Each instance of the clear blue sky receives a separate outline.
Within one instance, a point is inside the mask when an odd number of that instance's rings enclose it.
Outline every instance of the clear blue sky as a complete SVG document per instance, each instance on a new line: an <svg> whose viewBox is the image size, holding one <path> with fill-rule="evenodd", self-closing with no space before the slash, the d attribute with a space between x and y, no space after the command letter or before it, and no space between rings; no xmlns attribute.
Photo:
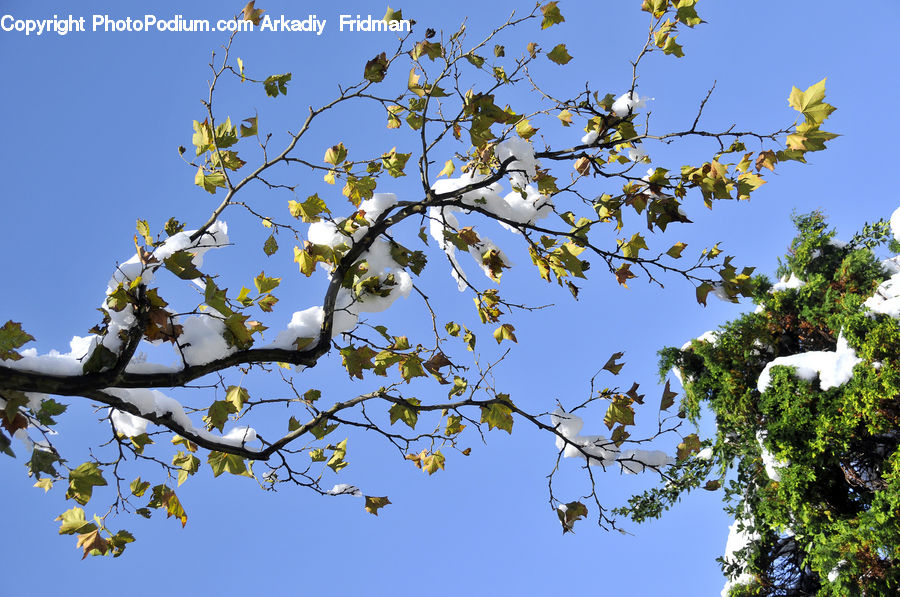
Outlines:
<svg viewBox="0 0 900 597"><path fill-rule="evenodd" d="M545 477L556 459L552 440L519 424L513 437L491 432L485 447L472 435L473 455L448 459L447 469L428 479L376 440L353 436L348 467L333 481L353 483L394 502L375 519L354 498L323 498L300 489L265 494L248 478L210 478L207 466L178 492L190 516L186 529L157 514L152 521L120 519L138 538L121 559L80 558L70 537L57 537L54 517L71 506L60 487L44 496L23 473L23 461L0 460L6 540L1 552L5 594L59 594L121 587L133 595L153 595L166 588L232 596L258 590L276 594L418 595L582 593L716 595L724 582L714 559L723 551L730 521L719 509L720 494L695 494L659 522L627 527L631 535L607 534L585 520L565 538L547 502ZM67 348L70 337L88 333L114 264L131 256L135 219L147 218L156 229L171 215L196 228L218 201L192 185L193 173L176 155L177 145L191 146L191 120L201 119L210 51L225 41L225 34L107 33L30 36L0 31L3 72L0 192L4 206L0 239L0 321L19 320L37 339L38 352ZM660 128L689 125L708 87L718 82L703 120L711 128L776 129L794 120L786 99L792 85L804 88L828 76L827 101L838 108L825 127L842 135L806 166L786 165L748 203L721 205L709 214L696 198L686 205L694 224L673 238L697 248L719 241L739 261L771 275L792 237L790 214L822 208L845 239L865 222L888 216L898 203L890 177L896 169L898 122L890 109L898 93L897 60L890 2L875 0L863 8L828 2L817 5L769 0L755 3L700 2L699 11L708 24L680 34L687 58L655 57L645 65L638 92L652 97L653 116ZM601 384L640 382L651 403L658 399L655 350L693 338L746 308L711 301L706 310L695 304L691 287L672 279L663 292L636 280L626 292L598 271L576 304L567 294L523 285L532 275L511 276L511 285L533 303L554 302L555 308L514 320L520 343L498 376L498 386L537 412L585 398L590 377L614 351L624 350L629 364L620 379L603 378ZM338 82L356 81L366 60L394 44L389 37L336 32L339 13L384 15L382 3L259 2L269 13L304 19L309 13L329 21L323 35L257 32L239 39L234 50L253 74L294 73L287 97L274 101L257 90L222 98L222 111L237 121L258 111L261 126L279 134L302 118L307 106L333 94ZM518 41L565 42L574 59L565 69L546 68L541 74L561 93L578 91L586 80L608 92L624 92L647 24L639 2L562 2L566 22L543 35L529 23ZM220 19L238 11L210 1L137 3L14 2L4 1L0 13L22 18L99 14ZM399 6L422 27L451 30L466 16L473 39L506 17L517 3L462 1ZM260 270L260 225L226 214L235 242L253 246L225 250L207 262L247 282ZM379 121L356 124L352 119L313 132L307 155L319 160L324 147L348 138L386 150L396 143ZM60 444L76 462L85 459L84 445L109 435L87 404L75 402L60 424ZM457 294L438 261L428 287L454 317L471 310L471 297ZM608 473L599 477L602 496L610 507L652 480ZM342 397L367 388L336 378L334 363L311 384ZM567 460L560 488L573 500L585 487L576 463ZM283 215L288 195L269 196L257 189L245 198ZM284 249L263 267L278 274L295 271ZM315 294L280 297L298 309L312 304ZM398 330L413 309L384 315ZM584 432L601 433L601 411ZM298 172L294 182L314 188L310 175ZM512 255L524 267L528 256ZM489 329L480 336L487 350Z"/></svg>

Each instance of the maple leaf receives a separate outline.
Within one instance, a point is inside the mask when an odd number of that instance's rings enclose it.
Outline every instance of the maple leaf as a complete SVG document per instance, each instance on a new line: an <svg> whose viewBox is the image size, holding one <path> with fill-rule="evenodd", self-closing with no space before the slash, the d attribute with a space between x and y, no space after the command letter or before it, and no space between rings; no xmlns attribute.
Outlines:
<svg viewBox="0 0 900 597"><path fill-rule="evenodd" d="M383 507L391 503L387 496L379 497L365 496L365 507L366 511L376 516L378 515L378 510Z"/></svg>
<svg viewBox="0 0 900 597"><path fill-rule="evenodd" d="M258 9L254 8L255 0L251 0L242 10L243 16L243 20L251 21L256 26L260 26L261 17L265 10L263 9Z"/></svg>
<svg viewBox="0 0 900 597"><path fill-rule="evenodd" d="M81 559L85 559L93 550L98 550L103 556L108 552L108 541L99 535L99 530L93 530L93 531L79 535L77 541L76 547L84 549L84 553Z"/></svg>

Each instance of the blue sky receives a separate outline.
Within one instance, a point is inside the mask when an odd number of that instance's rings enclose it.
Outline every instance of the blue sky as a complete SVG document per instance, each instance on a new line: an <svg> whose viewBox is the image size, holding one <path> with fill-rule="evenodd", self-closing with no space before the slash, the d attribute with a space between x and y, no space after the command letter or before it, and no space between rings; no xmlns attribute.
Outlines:
<svg viewBox="0 0 900 597"><path fill-rule="evenodd" d="M348 467L333 482L355 483L372 495L389 495L393 504L372 518L354 498L323 498L298 488L265 494L248 478L211 478L205 468L178 492L190 515L186 529L157 515L151 521L120 519L138 538L122 558L80 560L71 537L57 537L54 517L70 506L58 488L45 496L25 477L21 461L0 460L7 539L2 552L8 594L60 594L73 582L127 588L134 595L151 595L166 586L229 595L255 590L284 594L308 593L429 595L597 591L682 595L718 594L723 581L714 558L722 553L730 520L719 509L720 494L695 494L657 523L626 527L630 534L605 533L586 520L565 537L547 503L546 476L556 459L552 440L518 423L514 436L493 432L484 446L472 435L473 455L448 459L447 470L427 478L375 439L353 436ZM36 338L39 352L60 348L92 326L113 264L131 257L135 219L145 218L157 229L171 215L195 228L218 201L192 185L193 171L178 159L177 145L190 145L191 121L202 116L210 51L226 40L224 34L94 33L33 37L0 31L5 80L0 100L5 128L0 148L0 192L5 206L0 237L0 321L20 321ZM844 239L865 223L888 216L898 204L888 174L895 170L898 123L888 108L897 94L896 58L888 1L874 1L855 13L834 2L813 11L804 3L767 2L698 5L706 24L680 35L687 58L654 56L641 75L639 93L656 98L649 106L659 129L689 125L709 86L717 84L702 121L710 128L778 129L794 120L786 99L792 85L804 88L828 76L827 101L838 108L825 127L842 135L806 166L787 164L747 203L728 203L708 212L696 197L685 206L694 224L668 237L698 248L721 240L728 254L770 276L792 237L790 213L823 209ZM514 319L520 344L503 365L496 382L518 402L540 412L585 398L590 377L614 351L625 350L628 364L620 379L603 378L601 384L640 382L651 403L658 398L655 351L666 345L679 345L748 308L712 301L705 309L696 304L690 287L672 278L664 291L636 280L625 291L597 271L577 302L528 275L510 272L509 287L532 303L556 307ZM357 80L365 61L395 43L389 37L336 32L339 13L383 15L385 6L376 3L260 2L271 14L302 18L312 13L329 21L323 35L257 32L239 39L234 50L253 74L294 73L287 97L273 100L257 90L232 87L219 106L236 121L258 112L261 126L280 134L342 82ZM585 81L616 94L628 89L631 60L642 43L647 21L637 2L562 2L566 23L541 34L531 22L517 38L520 47L535 38L546 48L564 41L574 59L564 70L548 64L537 73L561 94L582 90ZM126 9L114 2L71 3L6 1L0 11L18 18L48 18L54 14L226 18L233 12L214 2L162 2ZM504 19L518 3L464 1L402 8L423 27L451 30L466 16L472 39ZM226 215L236 246L208 259L211 266L245 284L259 271L265 231L248 219ZM398 142L362 112L312 132L307 155L319 159L323 149L339 141L385 151ZM109 432L86 403L74 402L60 423L60 445L77 461ZM471 297L458 294L438 260L424 283L450 317L471 317ZM611 507L653 480L608 473L599 477L601 495ZM332 360L310 383L339 398L368 388L347 382ZM575 462L563 461L562 493L574 500L586 487ZM252 190L245 199L282 215L289 196ZM419 330L411 300L378 320ZM311 304L300 280L285 280L284 303ZM263 267L287 278L296 267L285 249ZM325 186L299 171L295 181L312 192ZM602 411L584 430L600 434ZM479 332L489 357L489 329ZM512 253L515 262L525 266L528 255ZM400 180L397 193L413 188Z"/></svg>

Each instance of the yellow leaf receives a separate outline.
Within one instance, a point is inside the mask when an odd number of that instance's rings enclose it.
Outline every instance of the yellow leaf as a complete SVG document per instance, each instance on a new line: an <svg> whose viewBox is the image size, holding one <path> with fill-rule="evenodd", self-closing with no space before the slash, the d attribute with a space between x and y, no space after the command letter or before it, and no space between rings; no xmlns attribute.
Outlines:
<svg viewBox="0 0 900 597"><path fill-rule="evenodd" d="M437 176L444 176L451 177L455 170L455 167L452 160L446 160L444 167Z"/></svg>

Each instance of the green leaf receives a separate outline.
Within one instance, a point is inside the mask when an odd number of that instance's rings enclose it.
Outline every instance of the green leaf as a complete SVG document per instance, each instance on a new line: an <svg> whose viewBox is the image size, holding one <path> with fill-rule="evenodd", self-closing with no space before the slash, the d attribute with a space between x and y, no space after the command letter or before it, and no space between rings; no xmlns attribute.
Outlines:
<svg viewBox="0 0 900 597"><path fill-rule="evenodd" d="M396 403L389 409L390 423L392 425L399 420L403 422L412 429L414 429L418 419L418 411L416 408L421 402L417 399L411 398L402 403Z"/></svg>
<svg viewBox="0 0 900 597"><path fill-rule="evenodd" d="M94 486L106 486L107 482L103 477L101 471L95 462L85 462L69 472L69 486L66 495L66 499L74 499L78 504L85 505L91 499Z"/></svg>
<svg viewBox="0 0 900 597"><path fill-rule="evenodd" d="M533 127L530 123L528 119L521 119L516 125L516 131L519 136L524 139L529 139L536 134L539 129Z"/></svg>
<svg viewBox="0 0 900 597"><path fill-rule="evenodd" d="M443 49L440 43L431 42L427 40L423 40L416 44L416 45L412 51L412 55L413 59L418 60L421 56L425 55L433 61L443 55Z"/></svg>
<svg viewBox="0 0 900 597"><path fill-rule="evenodd" d="M391 503L388 497L379 497L365 496L365 510L370 513L377 516L379 509Z"/></svg>
<svg viewBox="0 0 900 597"><path fill-rule="evenodd" d="M347 439L345 439L335 446L329 446L333 451L332 455L326 464L330 468L336 473L350 464L344 460L346 453Z"/></svg>
<svg viewBox="0 0 900 597"><path fill-rule="evenodd" d="M198 167L194 182L196 185L201 187L208 192L212 194L216 193L217 188L225 188L227 185L225 175L220 172L215 172L207 174L202 167Z"/></svg>
<svg viewBox="0 0 900 597"><path fill-rule="evenodd" d="M386 171L393 177L400 177L405 176L404 169L407 162L411 155L411 153L404 154L396 152L396 148L394 148L389 152L382 155L382 162Z"/></svg>
<svg viewBox="0 0 900 597"><path fill-rule="evenodd" d="M481 406L481 417L480 422L487 423L490 430L496 428L505 430L511 434L513 425L512 411L510 407L502 403L497 402L486 406ZM500 396L506 396L501 394Z"/></svg>
<svg viewBox="0 0 900 597"><path fill-rule="evenodd" d="M227 316L233 313L226 301L226 292L218 288L211 277L205 277L206 283L204 297L204 302L211 307L220 313Z"/></svg>
<svg viewBox="0 0 900 597"><path fill-rule="evenodd" d="M216 148L220 150L230 147L238 142L238 134L236 129L228 118L225 123L220 124L216 128L214 138L214 145L209 148L210 151L215 153Z"/></svg>
<svg viewBox="0 0 900 597"><path fill-rule="evenodd" d="M327 419L322 419L318 424L309 429L310 431L316 439L320 440L322 439L336 429L339 426L336 424L327 424Z"/></svg>
<svg viewBox="0 0 900 597"><path fill-rule="evenodd" d="M467 389L467 380L459 376L454 376L453 386L448 393L448 397L457 396L462 396Z"/></svg>
<svg viewBox="0 0 900 597"><path fill-rule="evenodd" d="M557 509L558 516L563 528L563 534L570 532L574 533L573 528L574 524L580 519L586 517L588 513L587 507L581 502L576 501L560 505Z"/></svg>
<svg viewBox="0 0 900 597"><path fill-rule="evenodd" d="M278 246L277 241L273 233L268 237L263 246L263 250L266 255L269 256L273 255L278 250Z"/></svg>
<svg viewBox="0 0 900 597"><path fill-rule="evenodd" d="M680 258L683 251L686 248L687 244L682 242L678 242L672 246L666 253L670 256L676 259Z"/></svg>
<svg viewBox="0 0 900 597"><path fill-rule="evenodd" d="M263 312L272 312L274 306L278 301L279 299L272 295L266 295L257 301L257 304Z"/></svg>
<svg viewBox="0 0 900 597"><path fill-rule="evenodd" d="M18 360L22 358L15 350L30 341L34 341L34 337L24 331L19 323L11 321L7 321L0 329L0 359L13 360Z"/></svg>
<svg viewBox="0 0 900 597"><path fill-rule="evenodd" d="M154 443L147 433L142 433L135 436L131 436L130 440L137 454L142 454L145 446Z"/></svg>
<svg viewBox="0 0 900 597"><path fill-rule="evenodd" d="M148 508L162 508L166 510L167 518L173 517L180 521L183 527L186 526L187 516L180 501L173 490L164 485L158 485L153 487L151 498L148 504Z"/></svg>
<svg viewBox="0 0 900 597"><path fill-rule="evenodd" d="M213 135L208 119L201 123L195 120L193 123L194 132L192 138L192 142L195 146L196 150L196 155L201 155L205 152L214 149L213 139Z"/></svg>
<svg viewBox="0 0 900 597"><path fill-rule="evenodd" d="M670 390L670 383L667 379L663 392L660 405L660 411L664 411L674 405L674 399L677 395L677 393Z"/></svg>
<svg viewBox="0 0 900 597"><path fill-rule="evenodd" d="M61 522L59 530L60 535L64 534L69 535L77 533L87 533L97 529L96 525L86 521L83 509L79 507L74 507L59 515L55 520Z"/></svg>
<svg viewBox="0 0 900 597"><path fill-rule="evenodd" d="M263 9L258 9L254 8L255 0L251 0L242 10L242 19L251 22L256 26L260 26L262 14L266 11Z"/></svg>
<svg viewBox="0 0 900 597"><path fill-rule="evenodd" d="M557 6L557 1L552 1L541 7L541 10L543 17L541 24L541 28L542 30L565 21L565 19Z"/></svg>
<svg viewBox="0 0 900 597"><path fill-rule="evenodd" d="M463 336L463 340L466 345L467 350L473 352L476 345L476 341L477 339L475 334L466 328Z"/></svg>
<svg viewBox="0 0 900 597"><path fill-rule="evenodd" d="M410 355L404 359L400 365L400 370L402 378L408 382L413 378L418 377L424 377L428 374L424 371L422 359L415 355Z"/></svg>
<svg viewBox="0 0 900 597"><path fill-rule="evenodd" d="M310 195L304 202L298 202L293 200L289 201L289 208L290 212L293 217L302 219L303 222L312 223L320 221L319 213L331 213L326 204L317 194Z"/></svg>
<svg viewBox="0 0 900 597"><path fill-rule="evenodd" d="M155 246L155 239L151 236L150 231L149 225L146 220L142 220L138 219L136 226L138 232L143 238L147 246Z"/></svg>
<svg viewBox="0 0 900 597"><path fill-rule="evenodd" d="M518 342L514 333L515 328L510 324L503 324L494 331L493 336L499 345L503 340L510 340L516 343Z"/></svg>
<svg viewBox="0 0 900 597"><path fill-rule="evenodd" d="M49 426L56 424L56 421L51 417L53 417L63 414L67 409L67 405L58 402L51 398L43 400L37 413L35 413L37 419L42 425Z"/></svg>
<svg viewBox="0 0 900 597"><path fill-rule="evenodd" d="M447 436L455 435L461 433L467 426L461 423L462 419L460 416L450 415L447 420L445 432Z"/></svg>
<svg viewBox="0 0 900 597"><path fill-rule="evenodd" d="M687 458L692 453L699 452L701 449L701 444L697 434L691 434L683 438L683 440L677 447L676 460L680 462Z"/></svg>
<svg viewBox="0 0 900 597"><path fill-rule="evenodd" d="M113 368L118 362L118 356L108 348L102 344L98 344L82 367L85 374L96 373L104 370Z"/></svg>
<svg viewBox="0 0 900 597"><path fill-rule="evenodd" d="M267 96L276 97L281 93L283 95L287 95L287 83L291 80L292 76L291 73L284 73L286 74L272 75L266 78L263 83Z"/></svg>
<svg viewBox="0 0 900 597"><path fill-rule="evenodd" d="M402 9L393 10L389 5L383 18L384 22L399 21L403 21Z"/></svg>
<svg viewBox="0 0 900 597"><path fill-rule="evenodd" d="M243 387L231 385L227 388L225 400L233 405L236 413L241 411L245 402L247 402L250 398L248 391Z"/></svg>
<svg viewBox="0 0 900 597"><path fill-rule="evenodd" d="M0 452L5 454L14 459L16 456L14 452L11 448L11 442L9 438L0 430ZM35 486L39 486L36 483ZM40 482L44 480L39 480Z"/></svg>
<svg viewBox="0 0 900 597"><path fill-rule="evenodd" d="M637 258L640 250L643 249L647 250L648 248L645 240L641 234L635 233L629 241L625 242L620 246L624 257L630 259Z"/></svg>
<svg viewBox="0 0 900 597"><path fill-rule="evenodd" d="M704 22L698 15L695 8L695 0L681 0L678 4L676 19L680 22L692 28L696 25Z"/></svg>
<svg viewBox="0 0 900 597"><path fill-rule="evenodd" d="M614 399L608 408L604 418L604 422L609 430L611 429L618 423L624 426L634 425L634 411L631 405L631 400L626 397L622 396Z"/></svg>
<svg viewBox="0 0 900 597"><path fill-rule="evenodd" d="M445 458L439 450L422 459L421 462L422 470L430 475L434 474L438 470L444 470Z"/></svg>
<svg viewBox="0 0 900 597"><path fill-rule="evenodd" d="M240 135L243 139L243 137L254 136L258 134L258 117L254 116L246 119L242 122L249 123L246 127L243 123L240 126Z"/></svg>
<svg viewBox="0 0 900 597"><path fill-rule="evenodd" d="M367 176L360 178L350 175L342 191L344 195L349 199L354 206L358 207L362 200L371 198L378 182L372 176Z"/></svg>
<svg viewBox="0 0 900 597"><path fill-rule="evenodd" d="M266 277L264 271L254 278L254 283L258 293L265 294L278 287L282 278Z"/></svg>
<svg viewBox="0 0 900 597"><path fill-rule="evenodd" d="M221 170L223 167L235 171L244 166L246 162L239 158L236 152L232 151L225 151L221 150L212 154L211 159L213 167Z"/></svg>
<svg viewBox="0 0 900 597"><path fill-rule="evenodd" d="M552 49L551 51L547 53L547 58L556 63L562 65L566 64L573 59L567 50L565 44L559 44Z"/></svg>
<svg viewBox="0 0 900 597"><path fill-rule="evenodd" d="M343 162L346 158L349 152L342 142L329 148L324 155L324 161L335 166Z"/></svg>
<svg viewBox="0 0 900 597"><path fill-rule="evenodd" d="M383 81L387 73L388 63L385 52L383 52L367 62L364 69L364 78L369 81L377 83Z"/></svg>
<svg viewBox="0 0 900 597"><path fill-rule="evenodd" d="M602 368L603 369L609 371L615 375L618 375L625 363L617 363L616 361L624 356L624 352L617 352L611 355L606 363Z"/></svg>
<svg viewBox="0 0 900 597"><path fill-rule="evenodd" d="M39 478L42 472L54 478L60 477L53 465L61 461L60 457L54 452L37 449L32 451L31 459L27 463L28 473Z"/></svg>
<svg viewBox="0 0 900 597"><path fill-rule="evenodd" d="M137 497L142 497L143 495L150 486L150 482L142 481L140 477L137 477L130 485L130 489L133 495Z"/></svg>
<svg viewBox="0 0 900 597"><path fill-rule="evenodd" d="M477 68L481 68L485 62L484 58L473 53L469 53L464 56L471 64Z"/></svg>
<svg viewBox="0 0 900 597"><path fill-rule="evenodd" d="M836 108L824 102L825 92L825 84L826 80L824 77L822 80L803 91L793 87L788 99L789 105L803 114L808 124L821 124Z"/></svg>
<svg viewBox="0 0 900 597"><path fill-rule="evenodd" d="M630 433L625 430L625 425L620 425L614 429L611 435L611 441L619 448L630 435Z"/></svg>
<svg viewBox="0 0 900 597"><path fill-rule="evenodd" d="M372 369L374 366L371 360L376 354L369 346L364 346L358 349L351 346L340 350L344 366L351 378L355 377L359 379L363 379L362 371L365 369Z"/></svg>
<svg viewBox="0 0 900 597"><path fill-rule="evenodd" d="M667 55L674 55L677 57L683 57L684 55L683 49L681 45L676 42L677 36L667 36L664 44L662 47L663 53Z"/></svg>
<svg viewBox="0 0 900 597"><path fill-rule="evenodd" d="M200 465L200 460L192 454L187 452L179 451L173 456L172 465L179 468L177 486L179 486L185 482L189 476L195 474Z"/></svg>
<svg viewBox="0 0 900 597"><path fill-rule="evenodd" d="M186 280L192 280L201 277L202 273L197 268L193 261L194 255L186 251L176 251L163 261L165 268L180 278Z"/></svg>
<svg viewBox="0 0 900 597"><path fill-rule="evenodd" d="M696 296L697 302L705 306L706 306L707 297L709 293L713 290L713 286L706 282L702 282L696 289Z"/></svg>
<svg viewBox="0 0 900 597"><path fill-rule="evenodd" d="M228 420L228 415L237 413L238 411L234 403L226 400L216 400L210 406L204 420L210 429L216 429L221 433L223 430L225 422Z"/></svg>
<svg viewBox="0 0 900 597"><path fill-rule="evenodd" d="M210 451L208 458L208 462L213 472L214 478L225 472L235 475L249 477L253 477L252 471L248 469L243 459L237 455L214 451Z"/></svg>
<svg viewBox="0 0 900 597"><path fill-rule="evenodd" d="M164 230L168 236L172 236L184 230L185 224L180 222L173 217L168 219L164 226Z"/></svg>

